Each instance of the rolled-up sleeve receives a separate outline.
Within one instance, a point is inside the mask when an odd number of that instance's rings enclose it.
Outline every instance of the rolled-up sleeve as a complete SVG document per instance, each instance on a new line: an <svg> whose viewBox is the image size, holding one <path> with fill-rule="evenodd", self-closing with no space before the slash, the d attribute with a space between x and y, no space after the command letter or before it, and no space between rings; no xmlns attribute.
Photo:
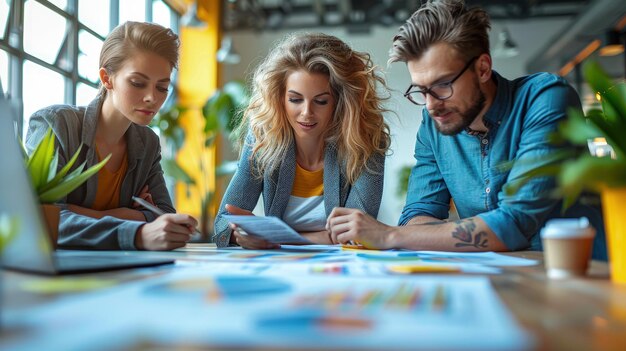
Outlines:
<svg viewBox="0 0 626 351"><path fill-rule="evenodd" d="M225 208L226 203L247 210L252 211L256 205L263 188L263 180L255 177L252 168L252 145L254 140L251 135L248 135L239 161L237 170L232 178L221 202L214 224L214 233L212 240L219 247L229 246L231 231L228 226L228 221L222 216L228 213Z"/></svg>
<svg viewBox="0 0 626 351"><path fill-rule="evenodd" d="M108 216L97 219L75 213L69 210L63 209L60 213L59 235L58 242L59 246L64 248L83 249L112 250L136 250L134 242L135 238L135 234L141 225L145 224L145 222L124 220Z"/></svg>
<svg viewBox="0 0 626 351"><path fill-rule="evenodd" d="M385 156L380 154L374 154L368 161L368 169L364 170L352 186L344 207L359 209L376 218L378 215L382 197L384 181L384 174Z"/></svg>
<svg viewBox="0 0 626 351"><path fill-rule="evenodd" d="M444 219L448 218L450 202L451 197L436 160L431 143L431 139L432 127L426 123L428 117L423 113L422 123L417 133L414 156L416 161L415 165L412 169L409 179L407 197L406 203L399 220L399 225L405 225L413 218L417 216L428 216L440 219Z"/></svg>
<svg viewBox="0 0 626 351"><path fill-rule="evenodd" d="M525 177L536 167L550 163L548 155L555 151L555 147L548 142L548 135L557 128L559 122L565 118L568 108L581 109L579 98L574 90L567 84L557 79L553 84L548 84L530 96L529 107L524 117L519 144L516 154L511 158L517 160L507 177L507 182L515 182ZM534 177L515 194L507 195L502 189L498 194L498 208L478 215L510 250L520 250L529 246L532 236L536 234L560 200L551 195L555 185L555 180L551 177Z"/></svg>

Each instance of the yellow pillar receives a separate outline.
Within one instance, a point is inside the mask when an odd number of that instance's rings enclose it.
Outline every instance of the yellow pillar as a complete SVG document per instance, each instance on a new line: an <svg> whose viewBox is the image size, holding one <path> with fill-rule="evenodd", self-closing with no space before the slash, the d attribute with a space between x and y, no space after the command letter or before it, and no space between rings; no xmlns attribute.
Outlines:
<svg viewBox="0 0 626 351"><path fill-rule="evenodd" d="M180 34L181 43L178 81L179 103L188 109L181 117L181 125L185 132L185 142L178 155L177 159L182 168L196 181L196 185L189 187L182 183L176 184L175 195L175 205L178 212L190 214L200 220L202 199L206 192L215 190L215 148L205 148L204 143L204 121L201 110L208 97L216 90L218 82L218 64L216 58L219 43L220 31L220 1L210 0L197 0L198 17L208 24L203 28L180 27Z"/></svg>

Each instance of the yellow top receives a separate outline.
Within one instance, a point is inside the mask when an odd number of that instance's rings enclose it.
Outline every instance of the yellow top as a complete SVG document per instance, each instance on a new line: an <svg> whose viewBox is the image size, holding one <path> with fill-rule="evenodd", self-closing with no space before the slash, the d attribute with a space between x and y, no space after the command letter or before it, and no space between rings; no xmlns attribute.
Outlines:
<svg viewBox="0 0 626 351"><path fill-rule="evenodd" d="M317 171L308 171L304 169L296 163L295 177L292 190L290 195L304 198L308 198L318 196L322 196L324 188L323 183L323 168Z"/></svg>
<svg viewBox="0 0 626 351"><path fill-rule="evenodd" d="M119 207L119 202L121 187L124 178L128 167L127 157L127 153L124 153L120 168L114 172L110 172L106 167L102 167L97 174L98 180L98 184L96 196L92 208L100 211L107 210ZM100 161L102 158L96 146L96 152Z"/></svg>

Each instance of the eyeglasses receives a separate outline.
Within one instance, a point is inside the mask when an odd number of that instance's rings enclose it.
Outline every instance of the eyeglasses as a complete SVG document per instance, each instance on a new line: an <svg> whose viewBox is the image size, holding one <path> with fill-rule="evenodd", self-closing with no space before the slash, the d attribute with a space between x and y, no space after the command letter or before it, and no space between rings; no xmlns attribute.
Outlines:
<svg viewBox="0 0 626 351"><path fill-rule="evenodd" d="M447 82L435 84L428 88L418 90L410 91L415 85L410 85L404 95L408 100L417 105L425 105L426 103L427 94L439 100L445 100L449 98L454 94L452 84L464 74L464 73L479 56L475 56L474 58L470 59L460 73L456 75L453 79Z"/></svg>

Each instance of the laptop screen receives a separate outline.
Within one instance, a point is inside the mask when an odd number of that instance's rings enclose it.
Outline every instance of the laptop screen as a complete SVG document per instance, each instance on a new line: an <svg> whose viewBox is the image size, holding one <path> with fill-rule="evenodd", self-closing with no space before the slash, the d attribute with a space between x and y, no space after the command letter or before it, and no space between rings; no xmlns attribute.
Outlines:
<svg viewBox="0 0 626 351"><path fill-rule="evenodd" d="M42 219L41 208L32 188L30 178L25 169L24 157L16 138L14 130L12 109L8 100L0 95L0 230L5 238L11 237L0 254L3 267L19 269L24 269L46 273L54 272L53 259L53 250Z"/></svg>

